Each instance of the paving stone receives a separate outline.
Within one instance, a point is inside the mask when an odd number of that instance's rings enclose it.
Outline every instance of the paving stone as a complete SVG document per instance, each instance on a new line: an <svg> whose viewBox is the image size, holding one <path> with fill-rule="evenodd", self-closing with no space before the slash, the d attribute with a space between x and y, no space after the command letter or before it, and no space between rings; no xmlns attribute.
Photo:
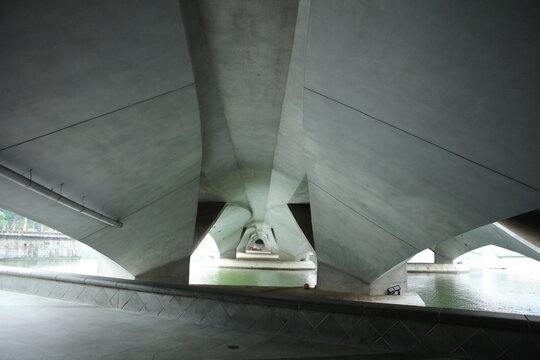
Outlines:
<svg viewBox="0 0 540 360"><path fill-rule="evenodd" d="M283 328L282 333L289 336L297 338L305 338L312 334L315 331L314 328L301 312L297 311L293 315L286 323Z"/></svg>
<svg viewBox="0 0 540 360"><path fill-rule="evenodd" d="M389 344L391 349L401 351L407 351L411 350L418 341L416 337L399 321L395 325L382 335L382 338Z"/></svg>
<svg viewBox="0 0 540 360"><path fill-rule="evenodd" d="M338 343L342 341L346 334L345 330L343 328L335 318L334 314L327 315L315 329L315 330L309 337L310 340L331 342Z"/></svg>
<svg viewBox="0 0 540 360"><path fill-rule="evenodd" d="M503 353L503 352L497 344L481 330L480 330L471 337L466 340L460 347L471 357L477 359L492 359L497 357Z"/></svg>
<svg viewBox="0 0 540 360"><path fill-rule="evenodd" d="M192 301L188 308L187 308L182 316L182 319L191 322L196 323L200 323L205 316L206 314L204 306L200 301L194 300L196 301Z"/></svg>
<svg viewBox="0 0 540 360"><path fill-rule="evenodd" d="M144 303L137 292L132 292L130 297L122 308L122 310L135 312L139 312L143 309L144 305Z"/></svg>

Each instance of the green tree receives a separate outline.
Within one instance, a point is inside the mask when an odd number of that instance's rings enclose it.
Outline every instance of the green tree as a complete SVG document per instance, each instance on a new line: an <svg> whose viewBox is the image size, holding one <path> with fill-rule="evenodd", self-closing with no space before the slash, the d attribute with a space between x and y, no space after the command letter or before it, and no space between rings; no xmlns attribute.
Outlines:
<svg viewBox="0 0 540 360"><path fill-rule="evenodd" d="M20 224L20 221L23 218L14 213L10 211L4 209L0 209L0 213L3 215L0 215L0 228L2 228L6 230L11 230L15 229L16 223L18 219Z"/></svg>
<svg viewBox="0 0 540 360"><path fill-rule="evenodd" d="M0 229L3 230L7 229L8 227L7 221L6 217L7 217L4 211L0 210Z"/></svg>

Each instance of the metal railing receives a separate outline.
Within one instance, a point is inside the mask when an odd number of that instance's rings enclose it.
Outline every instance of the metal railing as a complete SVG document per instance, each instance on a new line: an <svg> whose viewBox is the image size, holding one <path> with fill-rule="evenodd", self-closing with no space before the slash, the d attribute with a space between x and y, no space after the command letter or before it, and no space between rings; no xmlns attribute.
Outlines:
<svg viewBox="0 0 540 360"><path fill-rule="evenodd" d="M62 233L55 231L40 232L40 231L17 230L3 230L5 231L0 231L0 236L11 237L29 236L34 237L47 237L64 238L69 239L70 237Z"/></svg>

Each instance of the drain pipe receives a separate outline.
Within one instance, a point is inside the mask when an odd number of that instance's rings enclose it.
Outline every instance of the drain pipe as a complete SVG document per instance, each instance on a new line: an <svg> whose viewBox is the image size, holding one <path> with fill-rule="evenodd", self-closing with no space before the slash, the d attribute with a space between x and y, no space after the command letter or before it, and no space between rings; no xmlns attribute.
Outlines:
<svg viewBox="0 0 540 360"><path fill-rule="evenodd" d="M72 200L65 197L58 193L43 186L20 174L0 164L0 176L12 182L24 187L60 204L75 211L106 224L110 226L119 227L123 227L121 222L110 218L86 207Z"/></svg>

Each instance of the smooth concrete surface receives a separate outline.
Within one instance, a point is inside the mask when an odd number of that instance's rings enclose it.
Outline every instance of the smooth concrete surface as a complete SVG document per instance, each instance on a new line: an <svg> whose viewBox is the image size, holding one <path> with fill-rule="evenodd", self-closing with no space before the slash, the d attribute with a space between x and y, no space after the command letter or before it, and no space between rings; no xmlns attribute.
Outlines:
<svg viewBox="0 0 540 360"><path fill-rule="evenodd" d="M298 233L289 233L280 222L284 222L294 229L295 221L286 213L279 218L292 194L278 201L279 211L270 205L269 191L278 139L278 130L293 115L297 130L301 134L301 112L295 110L302 93L302 81L291 80L292 52L296 45L305 47L305 40L296 40L298 1L237 1L233 2L213 1L181 1L184 14L193 62L200 106L203 141L203 156L201 190L201 199L220 199L251 209L250 225L263 230L265 221L269 222L268 233L272 227L282 240L284 246L279 249L291 259L305 251L305 238L298 238ZM229 249L232 244L237 245L244 224L238 221L234 231L221 228L221 223L216 224L215 232L230 232L235 235L229 240L220 233L218 246ZM268 207L279 214L272 220L266 220ZM300 55L299 66L303 66L303 55L296 50L294 60ZM305 174L300 167L298 178L299 183ZM302 142L296 145L301 156ZM308 19L303 11L304 23Z"/></svg>
<svg viewBox="0 0 540 360"><path fill-rule="evenodd" d="M303 358L384 353L382 351L347 345L333 345L292 339L280 336L267 336L254 334L246 330L233 330L215 326L194 324L184 321L157 317L149 315L101 308L95 306L23 294L0 291L0 357L5 359L185 359L276 359L289 357ZM228 346L238 346L234 350Z"/></svg>
<svg viewBox="0 0 540 360"><path fill-rule="evenodd" d="M12 183L0 179L0 206L57 229L92 246L136 276L165 280L165 269L174 269L183 282L196 235L197 206L202 202L225 203L226 209L210 230L224 258L233 257L236 248L241 252L255 231L265 236L282 261L298 261L310 253L321 265L322 287L342 283L359 284L353 288L369 294L406 260L417 253L472 230L540 208L540 160L538 106L540 39L537 23L540 7L537 2L436 0L427 5L421 1L230 0L104 1L24 1L7 0L0 3L0 19L2 24L0 70L0 163L125 224L122 229L111 229ZM309 205L309 220L302 220L304 231L287 204Z"/></svg>
<svg viewBox="0 0 540 360"><path fill-rule="evenodd" d="M112 229L23 188L0 179L0 206L48 225L96 249L136 275L190 255L198 195L201 160L201 144L199 114L191 64L178 3L172 0L157 3L143 1L136 4L104 1L75 3L68 1L48 2L30 1L23 4L16 1L2 1L0 13L2 26L0 46L9 55L0 60L0 71L2 98L0 122L0 163L29 177L40 183L95 210L122 221L125 226L121 229Z"/></svg>
<svg viewBox="0 0 540 360"><path fill-rule="evenodd" d="M293 43L286 87L283 102L281 119L274 156L265 221L272 226L279 243L281 258L287 260L299 260L309 253L316 254L312 246L314 241L306 238L307 234L302 230L287 205L291 203L309 203L309 192L306 174L306 166L304 152L303 99L303 91L310 8L312 2L301 0L298 5L295 33Z"/></svg>
<svg viewBox="0 0 540 360"><path fill-rule="evenodd" d="M268 195L268 188L277 136L294 32L298 1L282 1L269 2L261 1L200 1L196 3L215 77L214 87L218 92L215 101L221 101L224 118L228 127L240 175L245 186L245 193L250 206L254 222L263 222ZM250 19L245 22L238 19Z"/></svg>
<svg viewBox="0 0 540 360"><path fill-rule="evenodd" d="M435 263L441 263L445 262L451 264L454 259L468 252L487 245L494 245L516 252L533 259L540 261L540 248L534 244L516 234L512 234L496 224L489 224L465 233L437 244L432 249L435 254Z"/></svg>
<svg viewBox="0 0 540 360"><path fill-rule="evenodd" d="M247 224L251 217L251 212L244 207L229 204L224 209L209 231L219 250L221 257L233 257L240 242L243 228Z"/></svg>
<svg viewBox="0 0 540 360"><path fill-rule="evenodd" d="M442 253L434 253L434 263L437 264L453 264L453 258L450 258L441 254ZM446 241L441 243L439 244L444 244ZM433 247L436 248L437 246L437 245ZM454 244L452 241L452 245ZM475 229L476 230L471 230L473 231L477 230Z"/></svg>
<svg viewBox="0 0 540 360"><path fill-rule="evenodd" d="M319 260L317 268L317 287L322 290L334 292L353 293L371 295L382 295L386 294L386 290L390 287L398 285L402 288L404 292L407 291L407 273L406 264L400 264L379 277L375 280L369 283L352 276L344 273L338 269L320 261Z"/></svg>
<svg viewBox="0 0 540 360"><path fill-rule="evenodd" d="M311 16L305 87L322 94L419 138L511 179L524 186L540 190L540 173L534 165L540 162L540 150L532 140L539 135L536 119L537 104L536 100L537 86L540 75L535 66L540 60L538 24L536 20L540 14L540 6L534 1L513 2L507 0L492 6L490 1L436 1L427 6L421 1L405 2L392 1L372 2L313 0L311 6ZM449 167L450 173L459 169Z"/></svg>
<svg viewBox="0 0 540 360"><path fill-rule="evenodd" d="M515 237L516 237L527 243L532 245L540 250L540 210L535 210L530 212L507 219L501 221L495 224L498 226L504 231Z"/></svg>
<svg viewBox="0 0 540 360"><path fill-rule="evenodd" d="M311 4L303 102L306 161L315 245L319 260L363 282L370 283L400 262L427 248L471 230L540 207L540 148L536 145L539 134L537 91L540 75L535 65L540 57L540 36L536 26L540 8L536 2L515 3L510 1L493 6L487 1L430 2L429 7L420 1L407 2L387 1L335 1L313 0Z"/></svg>
<svg viewBox="0 0 540 360"><path fill-rule="evenodd" d="M271 228L264 226L264 229L260 230L255 226L251 226L244 229L244 231L240 241L236 249L236 253L246 253L246 250L251 246L252 246L257 239L262 238L265 244L266 249L272 253L277 254L280 259L285 260L290 260L285 253L281 251L277 243L277 239L275 238Z"/></svg>

